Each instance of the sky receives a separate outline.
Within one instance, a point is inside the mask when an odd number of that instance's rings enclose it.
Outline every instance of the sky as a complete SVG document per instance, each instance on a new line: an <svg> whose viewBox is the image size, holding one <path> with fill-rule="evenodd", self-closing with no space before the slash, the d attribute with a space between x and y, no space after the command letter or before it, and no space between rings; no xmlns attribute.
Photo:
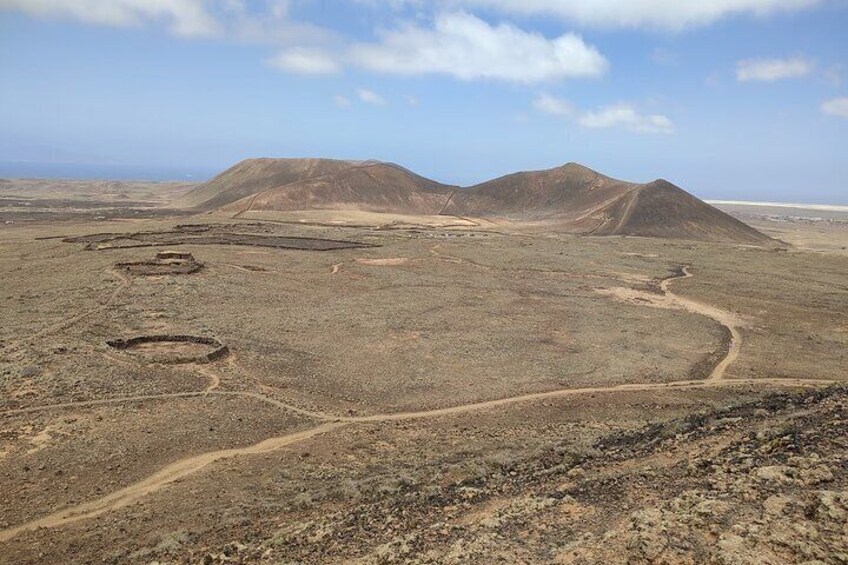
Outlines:
<svg viewBox="0 0 848 565"><path fill-rule="evenodd" d="M249 157L323 157L393 161L438 181L466 186L515 171L545 169L576 161L615 178L644 182L663 177L703 198L848 204L848 0L0 0L0 175L177 179L203 179Z"/></svg>

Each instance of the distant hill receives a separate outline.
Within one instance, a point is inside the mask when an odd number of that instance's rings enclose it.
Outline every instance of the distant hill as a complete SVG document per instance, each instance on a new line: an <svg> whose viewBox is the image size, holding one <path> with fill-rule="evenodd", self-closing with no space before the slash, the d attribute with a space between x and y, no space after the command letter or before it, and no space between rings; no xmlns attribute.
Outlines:
<svg viewBox="0 0 848 565"><path fill-rule="evenodd" d="M359 164L351 161L324 159L291 159L257 158L242 161L210 180L200 185L175 202L176 206L198 209L204 211L217 209L247 196L251 196L269 189L305 179L339 172Z"/></svg>
<svg viewBox="0 0 848 565"><path fill-rule="evenodd" d="M521 172L512 174L458 191L445 207L444 213L482 217L497 217L520 220L560 219L570 221L577 220L620 198L632 188L632 184L609 178L576 163L571 163L546 171Z"/></svg>
<svg viewBox="0 0 848 565"><path fill-rule="evenodd" d="M599 235L614 235L618 234L668 238L689 239L720 242L725 241L758 245L774 244L772 239L741 221L707 204L678 187L667 181L661 179L642 185L637 185L619 205L609 210L606 221L595 231Z"/></svg>
<svg viewBox="0 0 848 565"><path fill-rule="evenodd" d="M627 235L766 245L775 242L746 224L707 204L667 181L661 180L640 184L613 179L575 163L547 170L515 173L468 188L453 187L427 179L397 165L375 161L362 162L321 159L250 159L240 163L186 194L177 204L202 211L219 210L234 214L250 211L349 210L416 215L451 215L536 224L552 230L595 235Z"/></svg>
<svg viewBox="0 0 848 565"><path fill-rule="evenodd" d="M444 208L443 213L450 214L548 223L574 232L598 235L625 235L732 242L759 245L774 243L771 239L746 224L707 204L667 181L657 180L643 185L612 179L573 162L564 166L544 171L516 173L458 191Z"/></svg>
<svg viewBox="0 0 848 565"><path fill-rule="evenodd" d="M332 174L311 177L268 189L230 204L223 209L231 212L256 211L337 210L348 209L375 212L422 215L437 215L456 187L444 185L417 175L401 167L389 163L367 162L359 165L350 166Z"/></svg>

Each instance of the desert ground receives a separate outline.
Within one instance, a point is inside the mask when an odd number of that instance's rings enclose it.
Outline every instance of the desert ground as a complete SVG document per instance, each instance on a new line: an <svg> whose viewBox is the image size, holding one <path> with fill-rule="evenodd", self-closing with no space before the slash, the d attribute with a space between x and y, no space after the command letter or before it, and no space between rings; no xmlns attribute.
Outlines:
<svg viewBox="0 0 848 565"><path fill-rule="evenodd" d="M795 249L811 251L821 251L848 256L848 206L807 205L787 204L769 204L745 202L719 202L713 203L717 207L772 237L792 244Z"/></svg>
<svg viewBox="0 0 848 565"><path fill-rule="evenodd" d="M642 237L574 235L503 220L322 210L305 212L190 213L168 207L192 188L184 184L120 183L107 193L86 183L4 181L0 186L0 449L0 563L752 563L848 563L848 230L838 221L749 220L782 243L765 247ZM191 258L156 257L165 250Z"/></svg>

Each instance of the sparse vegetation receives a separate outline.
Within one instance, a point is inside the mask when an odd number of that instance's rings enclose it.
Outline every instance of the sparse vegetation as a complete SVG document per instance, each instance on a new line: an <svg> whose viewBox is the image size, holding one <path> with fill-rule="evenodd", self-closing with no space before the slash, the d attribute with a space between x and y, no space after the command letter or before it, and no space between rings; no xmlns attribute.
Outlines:
<svg viewBox="0 0 848 565"><path fill-rule="evenodd" d="M845 511L845 390L823 385L848 378L843 316L848 310L846 259L688 241L585 237L458 218L388 217L358 212L325 211L256 221L215 215L110 223L93 230L90 222L32 223L3 231L0 272L4 317L0 336L0 562L29 563L76 561L160 563L507 562L733 561L756 547L774 562L822 560L846 547L839 520ZM129 336L196 336L230 348L231 355L206 364L166 365L147 355L123 355L106 341ZM172 245L176 234L180 250L202 258L205 267L192 275L126 276L114 263L150 261L151 246ZM686 310L669 298L668 292L735 315L744 341L719 382L704 383L733 347L721 319ZM324 251L198 241L225 233L272 240L358 242Z"/></svg>

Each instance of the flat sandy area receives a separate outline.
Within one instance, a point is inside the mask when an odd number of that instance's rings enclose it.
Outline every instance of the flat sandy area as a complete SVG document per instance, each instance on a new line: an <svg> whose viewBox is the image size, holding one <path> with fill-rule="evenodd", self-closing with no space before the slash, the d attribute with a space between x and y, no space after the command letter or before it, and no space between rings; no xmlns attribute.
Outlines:
<svg viewBox="0 0 848 565"><path fill-rule="evenodd" d="M756 220L776 227L768 232L795 246L761 248L630 237L580 237L512 224L451 217L389 217L373 214L330 212L245 217L170 215L160 188L138 204L95 221L41 201L40 213L27 216L16 201L12 223L0 225L0 486L0 563L391 563L576 563L745 561L752 551L774 563L821 559L847 542L842 516L848 516L848 467L844 464L848 369L848 260L838 242L839 223ZM227 354L210 363L160 364L145 353L204 349L197 345L157 343L117 352L106 341L161 334L211 338L227 346ZM190 252L204 267L190 274L134 276L115 264L150 260L163 248ZM137 205L151 214L133 217Z"/></svg>

